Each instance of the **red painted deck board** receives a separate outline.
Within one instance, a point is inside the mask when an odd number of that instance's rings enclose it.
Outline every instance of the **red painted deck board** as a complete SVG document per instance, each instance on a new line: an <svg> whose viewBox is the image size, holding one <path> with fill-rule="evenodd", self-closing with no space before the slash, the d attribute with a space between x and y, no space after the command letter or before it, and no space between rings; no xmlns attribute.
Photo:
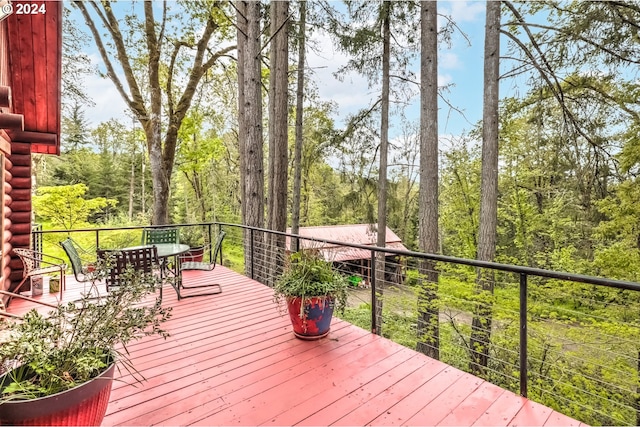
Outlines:
<svg viewBox="0 0 640 427"><path fill-rule="evenodd" d="M438 422L438 426L457 426L462 425L471 418L479 418L489 406L505 391L497 386L487 382L484 382L474 391L459 405L452 410L442 421Z"/></svg>
<svg viewBox="0 0 640 427"><path fill-rule="evenodd" d="M220 294L178 300L172 287L164 286L163 305L173 307L172 317L164 326L171 334L170 338L149 337L131 344L128 349L135 367L147 380L141 384L131 384L133 377L123 370L114 384L104 425L454 425L579 425L579 422L456 369L335 318L329 336L319 341L302 341L293 336L287 314L275 307L272 289L220 266L211 272L188 272L184 279L194 283L220 283L224 291ZM76 299L83 287L69 277L64 299ZM27 305L16 299L9 308L16 313L25 312ZM40 298L55 301L55 297L46 293Z"/></svg>

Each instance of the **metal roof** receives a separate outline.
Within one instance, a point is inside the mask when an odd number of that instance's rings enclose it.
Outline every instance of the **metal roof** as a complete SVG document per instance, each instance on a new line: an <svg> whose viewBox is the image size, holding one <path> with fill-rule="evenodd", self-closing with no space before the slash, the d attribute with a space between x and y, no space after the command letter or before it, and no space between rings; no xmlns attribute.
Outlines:
<svg viewBox="0 0 640 427"><path fill-rule="evenodd" d="M349 225L319 226L311 227L300 227L298 235L305 237L310 237L322 240L327 239L348 243L372 246L376 246L377 236L377 232L371 229L376 225L366 224L351 224ZM301 247L304 249L316 249L323 257L326 261L344 261L360 259L370 259L371 255L370 251L364 249L354 248L328 243L305 240L301 240ZM386 231L386 247L402 250L407 250L398 236L391 230L387 226ZM290 239L287 237L287 249L290 249ZM286 233L291 232L290 227Z"/></svg>

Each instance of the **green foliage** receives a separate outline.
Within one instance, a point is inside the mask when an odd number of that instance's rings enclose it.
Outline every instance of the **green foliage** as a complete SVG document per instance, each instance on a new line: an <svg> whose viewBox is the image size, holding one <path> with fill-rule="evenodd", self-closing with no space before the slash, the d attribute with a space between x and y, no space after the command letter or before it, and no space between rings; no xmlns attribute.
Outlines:
<svg viewBox="0 0 640 427"><path fill-rule="evenodd" d="M90 199L83 198L87 190L87 186L83 184L72 185L53 187L42 187L37 190L37 194L33 198L33 205L39 217L50 220L55 225L68 230L85 226L90 215L105 209L105 208L116 205L116 201L112 199L108 199L101 197Z"/></svg>
<svg viewBox="0 0 640 427"><path fill-rule="evenodd" d="M31 399L50 395L72 388L97 376L115 359L136 376L127 358L126 345L142 337L157 334L165 337L169 335L160 327L170 316L171 308L162 308L159 298L150 306L140 303L159 286L155 279L147 278L131 269L126 276L127 286L121 286L97 299L88 293L79 300L58 306L45 317L34 309L27 313L21 321L4 322L1 326L8 338L0 348L0 366L8 372L0 380L1 401ZM104 276L105 265L100 264L96 274L96 279Z"/></svg>
<svg viewBox="0 0 640 427"><path fill-rule="evenodd" d="M470 146L470 141L461 141L460 145L453 148L445 154L443 162L440 214L440 225L443 235L442 239L443 253L468 258L475 258L477 247L477 238L479 215L480 173L480 154L477 147Z"/></svg>
<svg viewBox="0 0 640 427"><path fill-rule="evenodd" d="M591 425L632 425L636 424L635 401L638 394L637 386L638 340L640 336L637 315L640 304L637 292L616 290L556 280L530 278L529 284L528 337L529 398ZM469 341L472 315L478 306L489 304L492 308L492 338L489 348L489 365L482 377L495 384L517 393L519 389L519 290L516 278L496 284L494 296L475 294L475 274L465 274L464 269L441 270L438 291L440 318L440 360L465 371L469 370ZM416 288L405 286L396 291L384 292L383 335L412 349L416 342L417 297ZM357 308L347 308L344 318L364 328L370 328L370 306L364 305ZM408 273L410 283L419 278L417 273Z"/></svg>
<svg viewBox="0 0 640 427"><path fill-rule="evenodd" d="M346 306L349 283L348 278L333 268L332 264L312 253L304 251L292 254L283 274L277 279L274 289L276 302L280 303L284 299L295 297L301 298L303 302L311 298L321 296L326 296L334 298L337 311L342 312Z"/></svg>

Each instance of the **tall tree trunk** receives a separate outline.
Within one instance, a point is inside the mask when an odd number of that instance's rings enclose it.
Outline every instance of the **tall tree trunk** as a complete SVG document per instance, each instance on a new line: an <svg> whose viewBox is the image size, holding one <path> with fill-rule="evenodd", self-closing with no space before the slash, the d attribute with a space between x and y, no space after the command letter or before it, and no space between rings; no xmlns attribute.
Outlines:
<svg viewBox="0 0 640 427"><path fill-rule="evenodd" d="M271 31L272 37L270 67L271 67L270 80L269 111L270 111L269 132L270 163L269 168L269 229L285 232L287 219L288 183L288 21L288 11L289 1L271 1ZM284 251L285 241L284 236L276 235L271 235L269 256L274 262L269 263L271 270L267 278L270 282L279 275L284 261Z"/></svg>
<svg viewBox="0 0 640 427"><path fill-rule="evenodd" d="M263 155L262 94L260 51L260 2L249 1L245 3L247 24L247 37L244 56L242 55L244 63L244 106L244 127L242 131L245 145L243 155L245 156L244 167L245 171L243 185L245 186L244 197L246 205L244 223L249 226L262 228L264 224L264 178ZM260 281L264 280L263 268L264 262L263 237L261 233L255 232L253 246L245 246L245 253L252 247L257 251L249 256L253 256L254 278Z"/></svg>
<svg viewBox="0 0 640 427"><path fill-rule="evenodd" d="M132 154L131 162L130 183L129 193L128 208L128 220L131 221L133 217L134 198L135 194L135 150Z"/></svg>
<svg viewBox="0 0 640 427"><path fill-rule="evenodd" d="M246 1L235 1L236 12L237 44L237 56L238 102L238 142L239 164L240 177L239 178L241 213L242 223L246 225L246 199L245 195L246 169L246 115L244 107L245 105L245 62L247 40L248 22L246 16ZM248 249L249 234L243 228L244 256L245 274L250 275L251 255Z"/></svg>
<svg viewBox="0 0 640 427"><path fill-rule="evenodd" d="M636 365L636 390L633 407L635 411L636 419L635 425L640 425L640 350L637 354Z"/></svg>
<svg viewBox="0 0 640 427"><path fill-rule="evenodd" d="M299 45L297 77L296 102L295 136L294 159L293 167L294 171L292 203L292 221L291 234L298 234L300 223L301 185L302 166L301 162L303 143L303 104L304 100L305 66L306 34L306 0L302 0L299 4L299 24L298 41ZM292 250L299 249L299 241L296 239L291 241Z"/></svg>
<svg viewBox="0 0 640 427"><path fill-rule="evenodd" d="M437 253L439 248L438 211L438 96L437 79L438 75L437 58L437 1L426 1L421 3L421 105L420 128L420 178L419 201L419 246L422 252ZM439 359L439 312L437 299L438 285L438 274L435 261L423 260L421 264L421 287L419 291L419 309L417 350L435 359Z"/></svg>
<svg viewBox="0 0 640 427"><path fill-rule="evenodd" d="M151 221L151 225L158 225L169 223L168 210L168 204L170 196L170 181L165 169L162 154L162 141L160 131L161 125L158 114L158 119L152 119L147 122L148 126L145 132L149 146L148 152L152 178L153 206Z"/></svg>
<svg viewBox="0 0 640 427"><path fill-rule="evenodd" d="M160 83L160 56L161 45L156 33L155 20L153 14L153 7L150 2L144 3L146 43L149 55L147 65L148 81L150 96L150 115L147 119L144 128L147 139L153 186L153 206L151 223L155 225L165 224L169 223L168 204L170 197L170 170L166 169L164 158L162 139L162 93Z"/></svg>
<svg viewBox="0 0 640 427"><path fill-rule="evenodd" d="M107 74L125 102L141 124L145 133L153 186L153 201L152 224L165 224L169 222L170 182L175 159L178 132L187 113L202 77L221 57L236 47L228 46L214 53L210 50L209 43L213 35L220 27L213 13L207 16L198 40L180 40L165 36L167 13L167 2L162 3L162 17L160 21L155 21L153 1L143 2L144 19L140 34L142 43L134 49L128 50L126 39L120 29L121 21L128 27L128 31L139 31L131 27L137 23L119 20L109 2L87 1L74 1L88 26L107 70ZM188 45L194 47L193 61L186 76L182 74L178 79L187 81L181 93L175 88L174 61L167 67L160 67L160 61L163 45L174 51L168 55L176 59L180 49ZM147 64L146 78L140 79L136 76L132 62L143 57ZM164 116L169 117L164 141L162 134L163 104L166 108ZM93 20L87 4L101 17L97 20ZM115 62L121 69L123 73L115 72ZM217 9L221 5L212 5ZM135 51L136 57L130 56Z"/></svg>
<svg viewBox="0 0 640 427"><path fill-rule="evenodd" d="M381 131L380 150L380 157L378 187L378 210L377 233L377 246L382 247L386 246L387 176L388 135L389 127L389 93L390 71L390 14L391 2L384 2L381 11L382 15L383 46L382 69ZM378 255L376 265L376 289L380 296L376 301L377 328L376 333L381 334L383 321L383 300L386 266L385 253L381 251Z"/></svg>
<svg viewBox="0 0 640 427"><path fill-rule="evenodd" d="M500 1L492 1L486 3L486 19L484 57L483 134L481 177L481 196L477 259L484 261L493 261L496 249L497 218L498 174L498 129L500 30ZM484 374L489 361L489 349L491 341L492 313L492 298L494 287L494 273L490 270L478 269L476 286L477 302L473 318L470 343L471 355L470 369L477 374Z"/></svg>
<svg viewBox="0 0 640 427"><path fill-rule="evenodd" d="M146 165L144 152L142 152L141 155L141 214L144 216L146 213L146 192L145 173Z"/></svg>

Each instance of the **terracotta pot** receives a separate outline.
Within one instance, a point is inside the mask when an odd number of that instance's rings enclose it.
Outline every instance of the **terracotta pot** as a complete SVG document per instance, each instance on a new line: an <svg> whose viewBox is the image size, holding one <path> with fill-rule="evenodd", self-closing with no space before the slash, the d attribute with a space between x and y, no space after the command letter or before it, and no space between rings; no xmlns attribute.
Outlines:
<svg viewBox="0 0 640 427"><path fill-rule="evenodd" d="M96 426L101 424L106 412L113 380L115 363L113 363L107 370L97 377L76 387L53 395L35 399L10 401L0 404L0 425L29 425L52 426Z"/></svg>
<svg viewBox="0 0 640 427"><path fill-rule="evenodd" d="M334 305L334 298L322 296L318 297L306 298L304 302L304 307L301 311L301 306L303 302L301 297L287 298L287 304L289 313L295 335L299 338L309 340L319 339L328 335L330 327Z"/></svg>

